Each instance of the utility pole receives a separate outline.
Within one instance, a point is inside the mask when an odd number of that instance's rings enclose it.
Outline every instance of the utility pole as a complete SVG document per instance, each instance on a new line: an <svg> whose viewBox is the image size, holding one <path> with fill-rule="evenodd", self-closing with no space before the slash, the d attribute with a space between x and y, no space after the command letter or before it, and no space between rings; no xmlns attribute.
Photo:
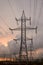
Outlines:
<svg viewBox="0 0 43 65"><path fill-rule="evenodd" d="M28 18L26 18L24 11L23 9L22 15L20 19L15 18L17 22L20 21L21 21L21 27L19 28L13 28L15 29L9 28L11 31L21 31L21 41L19 54L19 59L20 61L24 59L21 58L25 56L27 58L23 60L29 61L28 60L28 54L26 41L29 40L33 41L32 40L32 38L27 38L26 35L26 29L27 31L30 30L35 30L37 34L37 25L34 29L34 27L31 28L31 27L27 27L26 25L26 21L29 21L30 25L31 26L31 16L28 20ZM25 49L26 56L25 54L23 55L22 53ZM32 53L30 53L30 56L32 56ZM31 45L30 49L32 47ZM19 38L18 40L20 40ZM32 43L32 42L31 41L31 43ZM32 52L32 51L31 50L31 52Z"/></svg>

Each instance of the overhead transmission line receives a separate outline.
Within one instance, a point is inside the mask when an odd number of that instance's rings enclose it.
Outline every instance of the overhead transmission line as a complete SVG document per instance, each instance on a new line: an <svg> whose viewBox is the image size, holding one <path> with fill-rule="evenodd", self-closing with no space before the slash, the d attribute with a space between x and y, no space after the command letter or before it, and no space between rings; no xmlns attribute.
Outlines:
<svg viewBox="0 0 43 65"><path fill-rule="evenodd" d="M9 27L2 17L0 15L1 20L5 23L6 26ZM0 27L5 33L9 33L7 32L6 32L4 28L0 26Z"/></svg>
<svg viewBox="0 0 43 65"><path fill-rule="evenodd" d="M39 22L41 15L42 11L41 13L43 6L43 0L40 1L42 2L38 5L40 5L40 8L37 21L37 25L39 26ZM38 41L38 45L40 43L39 39Z"/></svg>
<svg viewBox="0 0 43 65"><path fill-rule="evenodd" d="M1 31L2 29L7 35L7 33L4 28L0 26Z"/></svg>
<svg viewBox="0 0 43 65"><path fill-rule="evenodd" d="M8 25L2 17L1 15L0 17L3 22L4 22L7 27L10 27Z"/></svg>
<svg viewBox="0 0 43 65"><path fill-rule="evenodd" d="M43 0L41 0L41 4L39 4L40 6L40 8L37 20L37 24L39 27L39 22L41 15L42 11L41 13L43 6ZM38 42L39 44L39 39Z"/></svg>
<svg viewBox="0 0 43 65"><path fill-rule="evenodd" d="M41 3L39 5L40 7L38 16L36 22L37 22L37 26L39 26L39 20L41 16L42 11L41 13L43 6L42 7L43 3L43 0L41 0ZM38 42L39 44L39 40L37 40ZM37 39L37 34L36 37ZM37 5L36 4L36 6L37 6ZM37 12L36 13L37 15ZM34 18L34 17L33 16L33 18ZM36 41L36 43L37 43L37 42Z"/></svg>
<svg viewBox="0 0 43 65"><path fill-rule="evenodd" d="M13 15L14 15L14 11L11 4L9 0L8 1L9 5L11 9Z"/></svg>
<svg viewBox="0 0 43 65"><path fill-rule="evenodd" d="M39 22L41 15L42 11L41 13L43 6L42 7L43 3L43 0L39 0L42 2L38 5L41 5L38 7L40 7L38 16L36 22L37 22L37 26L39 26ZM39 41L39 37L36 42L37 43L39 44L40 42ZM37 39L37 34L36 37ZM35 38L35 40L36 40L36 39Z"/></svg>
<svg viewBox="0 0 43 65"><path fill-rule="evenodd" d="M31 18L31 0L30 1L30 11L29 15Z"/></svg>
<svg viewBox="0 0 43 65"><path fill-rule="evenodd" d="M35 21L37 10L37 0L34 0L34 4L33 15L33 20L35 26Z"/></svg>
<svg viewBox="0 0 43 65"><path fill-rule="evenodd" d="M42 11L41 13L43 6L42 7L43 3L43 0L41 0L41 3L39 12L37 21L37 25L39 25L39 20L41 16Z"/></svg>
<svg viewBox="0 0 43 65"><path fill-rule="evenodd" d="M9 0L8 1L8 2L13 14L14 16L14 12ZM8 28L9 28L9 26L1 16L0 17ZM4 29L3 28L3 30L4 30Z"/></svg>
<svg viewBox="0 0 43 65"><path fill-rule="evenodd" d="M12 6L10 2L10 0L8 0L9 6L13 15L13 18L15 14Z"/></svg>

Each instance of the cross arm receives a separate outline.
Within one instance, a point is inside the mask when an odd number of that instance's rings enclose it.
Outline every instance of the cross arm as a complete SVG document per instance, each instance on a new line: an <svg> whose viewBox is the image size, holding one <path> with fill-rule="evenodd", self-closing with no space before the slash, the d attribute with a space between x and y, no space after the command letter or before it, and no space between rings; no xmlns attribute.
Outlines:
<svg viewBox="0 0 43 65"><path fill-rule="evenodd" d="M25 29L29 30L27 29L31 30L35 30L36 34L37 32L37 26L35 27L28 27Z"/></svg>
<svg viewBox="0 0 43 65"><path fill-rule="evenodd" d="M19 38L15 39L12 40L16 41L20 41L21 39L22 38ZM32 41L34 39L30 38L26 38L27 41L30 40Z"/></svg>
<svg viewBox="0 0 43 65"><path fill-rule="evenodd" d="M27 42L29 40L32 40L32 38L26 38Z"/></svg>
<svg viewBox="0 0 43 65"><path fill-rule="evenodd" d="M36 34L37 32L37 26L35 27L26 27L26 30L35 30ZM13 29L9 28L9 30L13 31L11 32L16 31L20 31L22 29L20 28L15 28Z"/></svg>
<svg viewBox="0 0 43 65"><path fill-rule="evenodd" d="M15 30L19 31L21 28L16 28L12 29L10 28L8 29L12 31Z"/></svg>

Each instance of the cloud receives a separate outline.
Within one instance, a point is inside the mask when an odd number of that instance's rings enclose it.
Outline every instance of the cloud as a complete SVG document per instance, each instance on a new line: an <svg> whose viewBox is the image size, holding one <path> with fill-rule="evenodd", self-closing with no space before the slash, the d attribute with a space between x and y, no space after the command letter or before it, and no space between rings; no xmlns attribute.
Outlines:
<svg viewBox="0 0 43 65"><path fill-rule="evenodd" d="M20 48L18 44L15 44L17 43L13 40L12 40L8 42L8 47L10 51L11 54L17 54L19 52L19 48Z"/></svg>
<svg viewBox="0 0 43 65"><path fill-rule="evenodd" d="M19 54L20 44L15 44L17 43L13 40L12 40L8 42L8 46L6 48L1 42L0 45L0 57L12 57L12 54L14 56ZM43 48L38 48L32 51L33 55L34 60L35 59L40 58L38 59L43 58ZM28 56L30 56L30 51L28 51ZM24 52L23 50L23 54L26 54Z"/></svg>
<svg viewBox="0 0 43 65"><path fill-rule="evenodd" d="M3 36L3 34L4 33L0 32L0 36Z"/></svg>
<svg viewBox="0 0 43 65"><path fill-rule="evenodd" d="M13 40L12 40L8 43L8 47L9 47L11 53L14 54L18 55L19 53L20 45L19 44L15 44L17 43ZM43 56L43 48L38 48L34 50L33 49L33 54L34 52L33 57L37 59L38 58L42 58ZM31 51L28 51L28 57L30 52Z"/></svg>
<svg viewBox="0 0 43 65"><path fill-rule="evenodd" d="M5 47L1 42L0 44L0 57L5 57L7 53L8 55L10 53L8 47Z"/></svg>
<svg viewBox="0 0 43 65"><path fill-rule="evenodd" d="M33 59L43 59L43 48L38 48L40 49L37 49L33 51L32 50L32 55ZM28 51L28 57L30 60L30 51ZM25 52L23 51L22 55L25 55ZM17 54L16 57L19 58L19 54Z"/></svg>
<svg viewBox="0 0 43 65"><path fill-rule="evenodd" d="M35 53L36 53L37 58L40 58L38 59L43 58L43 48L38 48L40 49L36 49Z"/></svg>
<svg viewBox="0 0 43 65"><path fill-rule="evenodd" d="M34 37L34 42L33 43L36 48L43 48L43 32L42 31L38 33L36 37L35 39Z"/></svg>
<svg viewBox="0 0 43 65"><path fill-rule="evenodd" d="M13 40L12 40L8 42L8 46L3 45L0 41L0 57L9 57L13 55L20 53L19 52L20 45L16 44L17 43Z"/></svg>

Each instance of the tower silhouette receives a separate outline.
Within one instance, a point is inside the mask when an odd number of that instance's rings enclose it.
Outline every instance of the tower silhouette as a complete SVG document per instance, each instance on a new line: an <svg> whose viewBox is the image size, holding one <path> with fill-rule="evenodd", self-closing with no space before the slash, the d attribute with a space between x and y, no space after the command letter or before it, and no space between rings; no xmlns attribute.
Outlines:
<svg viewBox="0 0 43 65"><path fill-rule="evenodd" d="M21 31L21 39L13 39L16 40L21 40L20 47L19 56L19 60L22 61L22 60L26 61L24 60L28 61L28 53L26 41L29 40L31 40L30 53L31 51L30 56L31 56L30 59L32 56L32 47L31 49L32 45L32 42L33 44L32 39L33 38L27 38L26 35L26 31L31 30L35 30L37 34L37 25L34 29L34 27L28 27L26 25L26 21L29 21L30 25L31 26L31 17L28 18L30 19L26 18L24 10L23 9L22 15L20 19L15 18L17 22L20 21L21 21L21 27L12 29L13 28L9 28L12 32L13 30L16 31ZM22 53L25 52L24 54Z"/></svg>

